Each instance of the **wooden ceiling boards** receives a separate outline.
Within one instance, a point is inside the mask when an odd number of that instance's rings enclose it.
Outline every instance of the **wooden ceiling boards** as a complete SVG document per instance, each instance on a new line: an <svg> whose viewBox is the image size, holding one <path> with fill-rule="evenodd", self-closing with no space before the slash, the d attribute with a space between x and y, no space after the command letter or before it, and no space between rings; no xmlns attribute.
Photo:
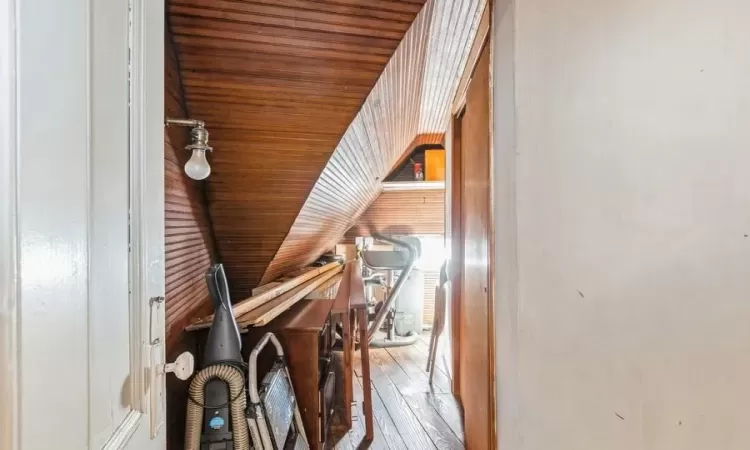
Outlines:
<svg viewBox="0 0 750 450"><path fill-rule="evenodd" d="M190 116L206 121L214 152L209 156L213 172L205 183L219 257L226 267L233 298L246 298L253 287L311 262L337 242L379 193L380 183L417 135L441 135L485 0L168 0L169 23L177 48L185 98Z"/></svg>

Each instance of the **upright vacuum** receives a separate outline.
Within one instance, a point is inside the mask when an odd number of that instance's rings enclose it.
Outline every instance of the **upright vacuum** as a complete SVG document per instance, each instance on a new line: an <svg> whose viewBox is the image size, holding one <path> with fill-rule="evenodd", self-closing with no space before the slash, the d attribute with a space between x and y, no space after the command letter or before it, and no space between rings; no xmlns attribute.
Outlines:
<svg viewBox="0 0 750 450"><path fill-rule="evenodd" d="M281 344L272 333L266 333L251 352L247 367L243 362L241 354L241 340L238 326L233 314L226 277L222 264L215 264L209 270L206 277L214 308L213 322L209 331L203 360L204 368L195 375L190 385L186 421L185 450L310 450ZM260 352L269 342L275 347L276 356L272 369L258 383L257 359ZM248 396L251 404L247 408Z"/></svg>
<svg viewBox="0 0 750 450"><path fill-rule="evenodd" d="M251 450L251 444L245 415L246 411L245 368L241 354L241 343L239 330L233 314L225 272L221 264L215 264L208 270L206 278L214 309L214 317L208 336L203 361L204 368L195 376L190 384L186 423L185 442L185 450Z"/></svg>

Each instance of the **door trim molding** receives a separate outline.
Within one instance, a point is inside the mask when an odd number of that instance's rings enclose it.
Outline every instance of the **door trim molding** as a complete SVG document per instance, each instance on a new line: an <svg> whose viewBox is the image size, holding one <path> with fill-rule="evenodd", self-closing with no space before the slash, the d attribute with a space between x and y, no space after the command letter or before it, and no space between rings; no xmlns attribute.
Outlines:
<svg viewBox="0 0 750 450"><path fill-rule="evenodd" d="M461 118L465 112L467 92L473 78L473 75L485 46L490 46L490 52L492 51L490 39L493 0L489 0L483 10L478 30L471 47L467 63L461 76L458 89L452 104L450 121L451 151L450 195L451 199L451 211L446 211L450 215L451 227L451 263L457 267L461 266L463 262L459 255L463 248L463 230L461 224L461 185L463 181L461 162ZM457 268L451 271L451 294L448 305L451 310L451 342L452 372L451 391L460 401L461 395L459 385L461 377L459 358L460 328L460 309L462 274ZM494 177L492 153L493 138L492 133L492 90L490 85L490 121L489 125L490 147L490 184L494 183ZM490 211L489 220L490 238L488 245L493 249L494 243L494 202L492 189L490 192ZM492 313L494 304L494 254L490 252L488 263L490 267L489 279L492 290L489 297ZM490 327L494 337L494 317L491 317ZM490 83L492 78L492 67L490 67ZM492 351L494 355L494 342L492 342ZM492 54L490 54L490 64L492 64Z"/></svg>
<svg viewBox="0 0 750 450"><path fill-rule="evenodd" d="M460 347L464 337L461 331L462 310L463 264L462 258L465 241L465 232L461 216L464 206L462 200L464 177L461 159L463 151L461 143L462 126L462 118L465 112L467 95L459 95L454 105L451 126L451 181L450 185L451 207L451 258L457 267L451 271L451 299L450 297L453 377L451 386L453 394L457 396L464 407L464 394L460 390L460 382L463 377L470 377L471 374L461 372L460 364ZM497 448L497 434L496 413L497 403L495 359L495 236L495 219L494 215L495 203L494 188L488 191L487 214L487 243L488 247L487 260L487 285L488 366L488 372L490 400L490 407L488 413L489 436L482 439L489 439L487 448L491 450ZM480 57L486 48L489 53L488 82L488 157L489 161L488 174L489 186L494 186L495 164L493 152L494 144L494 122L492 81L493 77L493 42L488 31L480 40L479 53ZM466 91L473 81L473 73L481 59L477 58L472 67L467 67L469 74ZM491 19L487 29L492 27Z"/></svg>
<svg viewBox="0 0 750 450"><path fill-rule="evenodd" d="M124 450L133 436L140 426L143 413L135 410L131 410L102 448L102 450Z"/></svg>
<svg viewBox="0 0 750 450"><path fill-rule="evenodd" d="M137 271L140 291L133 291L139 297L136 307L140 310L142 346L141 360L149 372L144 371L140 393L143 394L141 409L149 415L149 437L166 443L164 432L166 420L166 386L164 374L157 371L165 362L165 306L163 302L165 294L164 176L164 130L165 0L131 0L133 13L132 28L131 119L131 154L136 155L134 163L138 176L130 202L138 208L138 218L131 218L132 230L136 230L139 235L140 255L133 267Z"/></svg>
<svg viewBox="0 0 750 450"><path fill-rule="evenodd" d="M464 109L459 109L459 111L451 117L451 145L450 202L451 208L449 212L451 227L451 245L450 297L448 305L450 309L451 357L452 370L451 385L452 393L461 400L460 385L461 375L459 358L461 338L460 328L461 312L460 303L462 288L463 270L463 242L464 236L461 224L462 192L462 177L461 118Z"/></svg>
<svg viewBox="0 0 750 450"><path fill-rule="evenodd" d="M495 43L493 30L494 26L494 0L488 0L488 24L485 42L489 50L488 102L489 132L489 184L488 239L488 275L489 287L488 298L489 360L491 403L490 414L490 449L496 449L498 445L497 414L497 405L496 354L495 303L496 283L495 268L496 264L495 257L495 161L494 151L495 145L494 128L494 63Z"/></svg>
<svg viewBox="0 0 750 450"><path fill-rule="evenodd" d="M131 1L131 17L129 30L130 38L130 106L129 110L130 124L129 128L130 142L129 148L130 160L130 213L129 222L131 295L130 293L131 379L131 405L134 411L147 413L149 402L147 396L149 378L146 373L149 364L148 324L148 251L144 223L144 201L145 189L143 176L144 170L144 138L143 134L144 116L142 109L145 102L143 88L143 5L141 0Z"/></svg>
<svg viewBox="0 0 750 450"><path fill-rule="evenodd" d="M19 422L19 386L20 374L18 314L20 301L18 281L18 210L17 206L18 184L17 166L18 162L18 146L16 130L18 125L17 92L17 0L0 0L0 260L5 261L0 266L0 399L0 449L18 450L20 437Z"/></svg>
<svg viewBox="0 0 750 450"><path fill-rule="evenodd" d="M164 1L132 0L130 36L131 47L130 100L130 233L131 247L131 333L132 395L133 409L149 416L150 439L157 438L165 422L164 379L153 374L164 361L165 318L163 305L157 299L164 299L165 286L164 241L164 49Z"/></svg>
<svg viewBox="0 0 750 450"><path fill-rule="evenodd" d="M466 65L460 79L452 104L451 112L455 116L460 115L460 110L465 106L466 100L466 95L474 69L478 63L481 52L489 35L492 13L492 0L488 0L483 10L475 37L470 49Z"/></svg>

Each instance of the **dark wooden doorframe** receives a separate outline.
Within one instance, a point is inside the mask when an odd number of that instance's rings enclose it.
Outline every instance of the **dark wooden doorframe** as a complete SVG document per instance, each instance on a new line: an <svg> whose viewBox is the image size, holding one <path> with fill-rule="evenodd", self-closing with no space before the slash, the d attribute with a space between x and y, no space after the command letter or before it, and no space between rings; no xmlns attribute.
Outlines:
<svg viewBox="0 0 750 450"><path fill-rule="evenodd" d="M462 159L461 144L461 118L464 112L464 106L461 106L460 111L451 118L451 189L450 193L451 201L450 221L451 225L451 278L450 322L452 377L451 383L452 393L460 400L461 396L460 387L461 374L459 357L460 353L461 331L460 323L461 315L460 303L462 290L464 239L462 228L461 212L462 186L462 170L461 163Z"/></svg>
<svg viewBox="0 0 750 450"><path fill-rule="evenodd" d="M492 138L491 107L491 92L488 61L489 43L485 41L480 53L484 56L481 69L485 71L477 76L479 82L488 84L481 92L480 97L473 93L471 110L467 109L466 98L457 108L458 112L453 115L451 125L451 209L450 213L451 233L451 332L452 366L453 370L452 389L464 407L464 417L471 416L468 421L466 443L477 449L496 449L495 415L494 318L494 287L492 194L491 145ZM467 250L468 241L478 239L486 245L486 260L482 262L487 266L486 283L484 287L487 301L485 305L474 297L468 315L464 317L463 309L467 307L469 299L464 297L467 289L476 295L478 291L465 283L465 266L464 255ZM486 150L475 147L471 151L487 151L481 155L489 163L486 175L476 173L469 177L466 172L471 167L465 165L466 149L462 148L462 141L470 140L463 122L466 114L475 114L472 134L477 131L477 117L482 121L487 113L486 135L478 137L480 144L486 136ZM469 201L464 205L466 190L466 181L485 185L487 190L487 206ZM470 210L478 208L485 221L486 228L481 236L473 235L466 228L467 216L477 212ZM478 343L487 344L486 364L477 364L476 354L469 359L469 355L462 355L462 349ZM487 315L486 327L474 327L472 335L467 332L471 324L463 323L468 320L478 321L477 306ZM477 418L475 392L484 393L489 399L489 403L480 405L482 409L487 408L486 415L480 414ZM487 110L478 111L476 106L486 94ZM471 274L474 286L483 276L480 272ZM476 385L477 389L462 381L464 377L482 385ZM477 427L477 420L483 424ZM468 82L469 87L475 80Z"/></svg>

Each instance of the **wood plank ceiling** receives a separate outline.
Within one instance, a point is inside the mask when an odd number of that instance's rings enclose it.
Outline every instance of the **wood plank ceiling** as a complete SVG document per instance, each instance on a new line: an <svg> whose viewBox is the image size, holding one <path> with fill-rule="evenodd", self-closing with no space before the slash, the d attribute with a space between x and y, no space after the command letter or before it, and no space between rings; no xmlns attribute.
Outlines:
<svg viewBox="0 0 750 450"><path fill-rule="evenodd" d="M344 234L380 193L380 183L417 136L433 136L433 141L426 140L422 143L440 143L449 119L451 105L484 9L487 5L486 0L429 0L419 14L359 112L347 130L304 204L285 240L263 276L262 282L270 281L286 271L311 262L338 242Z"/></svg>
<svg viewBox="0 0 750 450"><path fill-rule="evenodd" d="M237 300L249 295L252 287L256 286L287 235L303 204L339 141L426 0L168 0L168 19L178 51L186 102L191 116L206 121L215 152L210 157L213 172L207 183L207 192L219 253L232 285L232 297Z"/></svg>
<svg viewBox="0 0 750 450"><path fill-rule="evenodd" d="M219 256L226 267L235 301L248 296L252 287L311 262L337 242L379 193L379 183L417 135L434 135L437 144L444 130L450 106L485 0L355 0L168 0L169 21L178 52L185 97L191 117L206 120L215 152L210 156L213 172L206 185Z"/></svg>

